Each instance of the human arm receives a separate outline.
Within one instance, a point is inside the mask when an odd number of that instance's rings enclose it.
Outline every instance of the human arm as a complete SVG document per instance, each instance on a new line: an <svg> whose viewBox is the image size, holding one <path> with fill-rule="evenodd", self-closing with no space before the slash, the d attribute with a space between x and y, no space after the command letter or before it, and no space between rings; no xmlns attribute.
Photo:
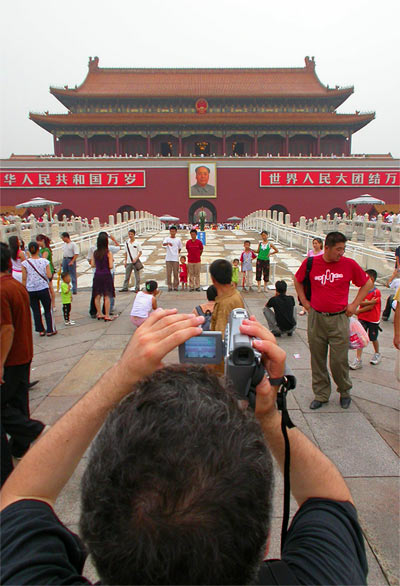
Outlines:
<svg viewBox="0 0 400 586"><path fill-rule="evenodd" d="M347 305L346 311L346 315L349 317L355 313L359 304L360 304L362 299L363 301L369 291L373 286L373 281L369 278L363 286L359 290L356 297L353 302Z"/></svg>
<svg viewBox="0 0 400 586"><path fill-rule="evenodd" d="M71 266L75 263L78 256L78 254L75 254L72 258L70 262L69 261L68 265Z"/></svg>
<svg viewBox="0 0 400 586"><path fill-rule="evenodd" d="M50 265L49 262L46 266L46 275L49 280L51 280L52 276L51 267L50 269Z"/></svg>
<svg viewBox="0 0 400 586"><path fill-rule="evenodd" d="M310 307L310 303L308 299L306 298L304 290L304 286L303 283L298 281L296 277L294 275L293 280L296 291L297 294L303 307L306 311L309 311Z"/></svg>
<svg viewBox="0 0 400 586"><path fill-rule="evenodd" d="M271 256L278 253L279 252L277 248L272 244L270 244L270 248L274 249L273 250L273 252L271 252L269 256Z"/></svg>
<svg viewBox="0 0 400 586"><path fill-rule="evenodd" d="M115 237L110 234L108 234L109 239L111 239L113 241L115 245L119 247L121 246L117 240L116 241Z"/></svg>
<svg viewBox="0 0 400 586"><path fill-rule="evenodd" d="M400 350L400 288L399 288L396 293L394 298L397 302L396 308L394 312L394 334L393 343L395 347L399 350Z"/></svg>
<svg viewBox="0 0 400 586"><path fill-rule="evenodd" d="M191 314L177 314L177 309L158 309L136 330L122 356L76 404L31 448L8 479L2 489L2 509L16 501L29 498L43 501L53 505L58 495L74 471L84 453L102 425L108 414L123 398L134 390L134 384L160 367L166 354L191 337L201 334L200 324L204 321L203 317L195 317Z"/></svg>
<svg viewBox="0 0 400 586"><path fill-rule="evenodd" d="M41 255L42 258L48 259L48 251L46 250L42 252Z"/></svg>
<svg viewBox="0 0 400 586"><path fill-rule="evenodd" d="M22 271L22 283L24 287L26 287L27 277L27 271L25 267L23 266L21 267Z"/></svg>
<svg viewBox="0 0 400 586"><path fill-rule="evenodd" d="M21 261L22 262L26 260L26 256L23 251L19 250L19 255L18 255Z"/></svg>
<svg viewBox="0 0 400 586"><path fill-rule="evenodd" d="M152 301L152 309L155 310L157 309L157 300L155 296L153 296Z"/></svg>
<svg viewBox="0 0 400 586"><path fill-rule="evenodd" d="M342 476L335 466L300 430L296 428L287 429L289 439L291 456L290 471L291 491L300 507L307 499L316 497L341 501L349 501L354 504L349 490ZM276 399L278 388L270 385L266 377L256 388L256 403L255 414L261 425L266 440L282 472L284 468L285 450L284 440L281 429L281 416L276 406ZM266 328L262 326L253 317L249 320L243 320L240 330L244 334L259 338L253 341L254 348L262 353L262 359L270 378L280 378L284 373L286 354L276 343L274 336Z"/></svg>
<svg viewBox="0 0 400 586"><path fill-rule="evenodd" d="M108 255L109 269L111 270L113 267L113 256L111 252L109 250Z"/></svg>

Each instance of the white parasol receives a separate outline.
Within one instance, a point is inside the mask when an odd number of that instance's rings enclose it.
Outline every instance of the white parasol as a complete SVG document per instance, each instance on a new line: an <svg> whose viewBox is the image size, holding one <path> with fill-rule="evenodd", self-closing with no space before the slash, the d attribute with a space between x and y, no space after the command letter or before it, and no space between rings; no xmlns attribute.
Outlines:
<svg viewBox="0 0 400 586"><path fill-rule="evenodd" d="M28 201L16 205L15 208L35 208L35 207L44 209L49 208L49 214L51 220L53 210L55 205L61 205L61 202L57 202L40 197L35 197Z"/></svg>

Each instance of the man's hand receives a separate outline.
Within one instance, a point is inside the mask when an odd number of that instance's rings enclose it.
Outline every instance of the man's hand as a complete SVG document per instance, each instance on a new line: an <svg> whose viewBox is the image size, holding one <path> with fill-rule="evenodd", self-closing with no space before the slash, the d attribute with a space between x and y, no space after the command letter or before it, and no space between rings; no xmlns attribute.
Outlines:
<svg viewBox="0 0 400 586"><path fill-rule="evenodd" d="M131 386L133 382L149 375L154 371L162 366L162 359L172 350L193 336L201 334L202 330L200 326L204 321L204 317L191 314L178 314L176 309L163 309L159 308L152 313L136 331L120 360L114 367L119 382L123 384L127 383Z"/></svg>
<svg viewBox="0 0 400 586"><path fill-rule="evenodd" d="M354 303L354 302L350 304L349 304L346 309L346 314L349 318L350 317L354 314L355 314L358 306L359 305Z"/></svg>
<svg viewBox="0 0 400 586"><path fill-rule="evenodd" d="M305 298L304 302L303 300L302 302L302 306L305 311L309 312L311 305L310 307L310 302Z"/></svg>
<svg viewBox="0 0 400 586"><path fill-rule="evenodd" d="M254 316L251 316L250 320L243 320L242 324L240 328L241 333L257 338L253 342L253 347L262 354L262 361L266 371L270 378L279 378L283 376L285 367L286 353L283 349L278 346L275 338L269 330L257 322ZM256 406L255 413L257 417L263 417L275 413L276 409L276 396L278 388L270 385L266 376L261 383L256 388Z"/></svg>

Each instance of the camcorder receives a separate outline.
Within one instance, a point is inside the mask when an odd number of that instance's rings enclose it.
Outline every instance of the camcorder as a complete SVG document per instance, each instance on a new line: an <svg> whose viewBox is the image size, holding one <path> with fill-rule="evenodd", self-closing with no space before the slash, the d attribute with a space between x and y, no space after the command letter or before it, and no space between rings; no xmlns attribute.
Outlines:
<svg viewBox="0 0 400 586"><path fill-rule="evenodd" d="M266 371L261 360L261 354L253 348L252 343L254 338L240 333L240 326L243 320L249 317L247 311L242 308L236 308L231 312L223 340L221 332L209 331L202 332L202 334L191 338L179 346L179 359L181 363L218 364L224 361L226 378L231 381L239 399L248 401L251 407L255 408L255 388L261 381ZM285 376L279 379L279 383L285 386L286 391L295 388L296 380L289 368L285 367ZM278 384L274 379L273 384Z"/></svg>

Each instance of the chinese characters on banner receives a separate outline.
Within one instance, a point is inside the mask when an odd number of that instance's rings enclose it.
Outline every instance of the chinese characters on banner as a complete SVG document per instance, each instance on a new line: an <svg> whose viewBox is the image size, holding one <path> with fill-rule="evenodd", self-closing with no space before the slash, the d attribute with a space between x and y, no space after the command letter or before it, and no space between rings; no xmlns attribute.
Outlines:
<svg viewBox="0 0 400 586"><path fill-rule="evenodd" d="M270 170L260 170L260 187L366 187L370 186L389 187L400 185L400 172L391 170L364 170L360 171L348 170L292 170L272 169Z"/></svg>
<svg viewBox="0 0 400 586"><path fill-rule="evenodd" d="M125 171L45 171L38 172L24 171L8 171L0 173L0 187L29 188L38 188L55 187L59 188L106 187L127 187L142 188L146 187L145 174L145 170L130 170L129 172Z"/></svg>

